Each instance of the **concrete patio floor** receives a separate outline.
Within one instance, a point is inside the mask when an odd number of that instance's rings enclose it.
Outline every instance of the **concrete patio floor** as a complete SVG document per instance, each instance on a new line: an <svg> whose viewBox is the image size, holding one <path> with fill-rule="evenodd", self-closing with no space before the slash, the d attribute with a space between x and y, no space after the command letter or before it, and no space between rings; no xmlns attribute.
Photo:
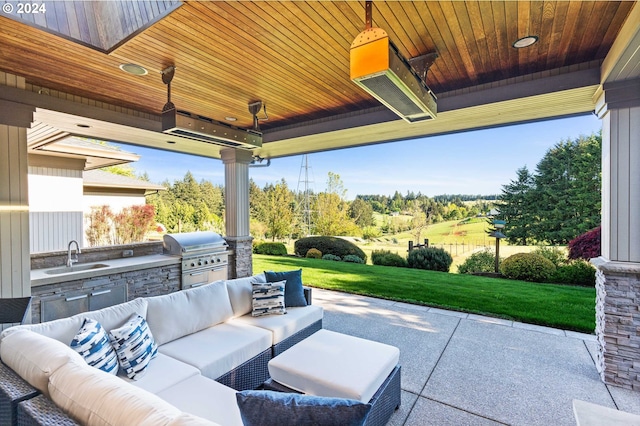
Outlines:
<svg viewBox="0 0 640 426"><path fill-rule="evenodd" d="M640 415L640 393L606 385L601 381L595 366L596 341L595 336L499 319L318 289L313 289L313 303L325 308L324 328L397 346L400 350L400 363L402 367L402 404L388 425L576 425L571 400L578 399Z"/></svg>

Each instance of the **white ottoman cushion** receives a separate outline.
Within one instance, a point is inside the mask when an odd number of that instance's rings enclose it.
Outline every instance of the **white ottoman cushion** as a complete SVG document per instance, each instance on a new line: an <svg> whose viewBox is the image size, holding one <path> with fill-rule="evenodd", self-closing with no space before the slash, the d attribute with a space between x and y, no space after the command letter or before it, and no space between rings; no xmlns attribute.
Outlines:
<svg viewBox="0 0 640 426"><path fill-rule="evenodd" d="M396 347L327 330L320 330L271 360L268 366L271 379L300 392L311 395L355 399L367 404L398 363L400 350Z"/></svg>
<svg viewBox="0 0 640 426"><path fill-rule="evenodd" d="M274 315L254 317L249 314L234 319L233 322L240 322L265 329L271 331L273 335L273 339L272 344L275 345L298 332L323 318L323 308L316 305L310 305L303 307L299 307L287 308L287 315Z"/></svg>

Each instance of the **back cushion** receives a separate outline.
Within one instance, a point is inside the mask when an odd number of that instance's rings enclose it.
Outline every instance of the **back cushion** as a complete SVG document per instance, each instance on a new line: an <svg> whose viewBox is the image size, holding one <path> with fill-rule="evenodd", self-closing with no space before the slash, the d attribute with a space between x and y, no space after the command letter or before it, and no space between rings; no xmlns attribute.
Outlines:
<svg viewBox="0 0 640 426"><path fill-rule="evenodd" d="M232 317L233 312L226 286L224 281L218 281L207 285L166 295L148 298L147 322L157 344L161 345L225 321Z"/></svg>
<svg viewBox="0 0 640 426"><path fill-rule="evenodd" d="M228 291L233 311L233 318L238 317L252 312L252 282L266 283L266 279L264 273L260 273L251 277L241 278L226 281Z"/></svg>
<svg viewBox="0 0 640 426"><path fill-rule="evenodd" d="M81 365L86 364L83 358L76 352L66 345L56 340L28 330L20 329L6 334L0 345L0 357L4 363L30 384L47 396L49 396L47 384L50 376L61 367L69 362L75 362Z"/></svg>
<svg viewBox="0 0 640 426"><path fill-rule="evenodd" d="M117 377L97 369L69 362L52 374L49 380L49 393L51 398L64 412L84 425L166 425L181 414L180 410L153 394L130 384Z"/></svg>
<svg viewBox="0 0 640 426"><path fill-rule="evenodd" d="M68 318L64 318L52 321L36 324L18 326L58 340L66 344L70 343L82 325L85 318L90 318L98 321L107 332L112 329L122 326L134 312L146 319L147 305L147 300L142 298L138 298L131 301L95 311L81 313Z"/></svg>

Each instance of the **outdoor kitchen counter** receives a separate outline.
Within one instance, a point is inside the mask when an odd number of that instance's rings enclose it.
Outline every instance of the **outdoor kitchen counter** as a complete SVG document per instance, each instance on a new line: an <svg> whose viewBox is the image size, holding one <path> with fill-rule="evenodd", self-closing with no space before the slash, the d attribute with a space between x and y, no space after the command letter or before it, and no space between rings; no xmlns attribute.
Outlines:
<svg viewBox="0 0 640 426"><path fill-rule="evenodd" d="M122 258L86 263L76 263L71 269L76 269L80 268L82 270L71 270L67 272L65 266L61 266L50 268L31 270L31 286L34 287L100 276L110 275L118 273L165 266L179 264L181 263L181 257L159 254L151 255ZM98 265L107 265L102 267Z"/></svg>

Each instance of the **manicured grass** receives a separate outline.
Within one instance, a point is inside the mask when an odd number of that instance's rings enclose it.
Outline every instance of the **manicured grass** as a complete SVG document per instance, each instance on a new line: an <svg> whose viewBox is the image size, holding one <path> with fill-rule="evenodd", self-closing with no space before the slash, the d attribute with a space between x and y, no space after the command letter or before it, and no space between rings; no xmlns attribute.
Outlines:
<svg viewBox="0 0 640 426"><path fill-rule="evenodd" d="M420 270L348 263L304 258L253 255L253 272L266 270L283 271L302 268L303 283L309 286L399 301L497 317L523 322L589 333L595 330L595 289L551 284L539 284L526 282Z"/></svg>

